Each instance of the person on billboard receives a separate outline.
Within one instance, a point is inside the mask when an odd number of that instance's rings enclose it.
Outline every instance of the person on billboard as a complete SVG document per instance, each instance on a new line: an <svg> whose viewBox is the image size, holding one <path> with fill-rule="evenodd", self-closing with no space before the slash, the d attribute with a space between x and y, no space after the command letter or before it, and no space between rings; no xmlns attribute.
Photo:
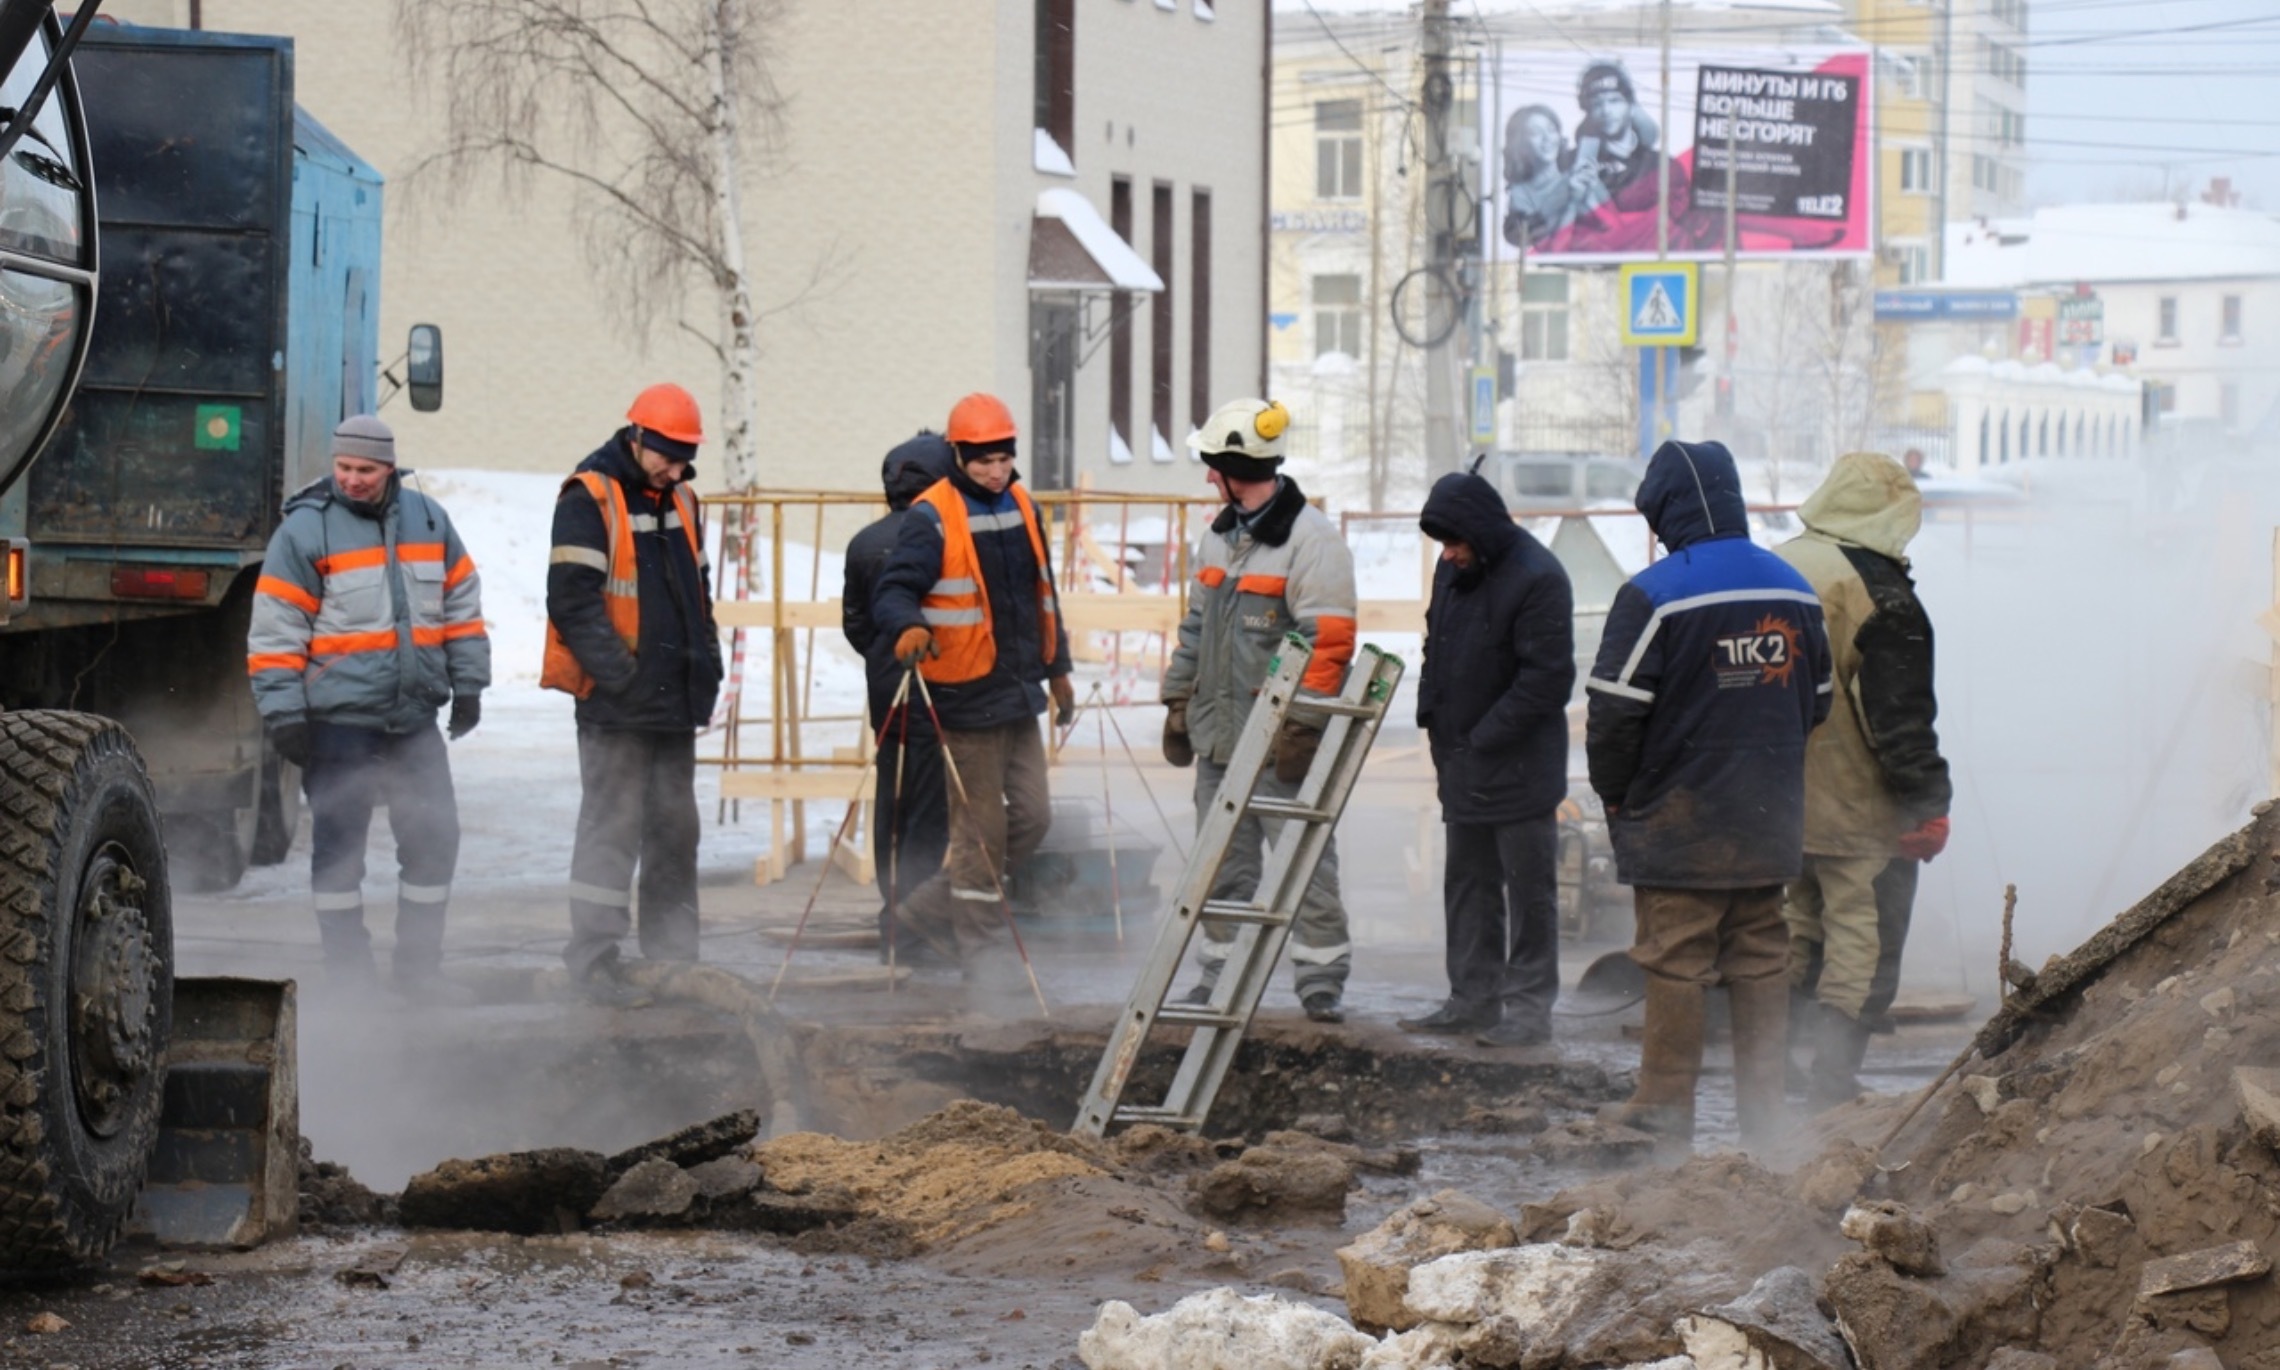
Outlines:
<svg viewBox="0 0 2280 1370"><path fill-rule="evenodd" d="M1502 231L1507 242L1524 249L1540 244L1604 202L1607 193L1595 175L1577 173L1575 150L1567 144L1559 116L1548 106L1534 103L1515 112L1505 126L1504 171L1507 187L1507 208Z"/></svg>
<svg viewBox="0 0 2280 1370"><path fill-rule="evenodd" d="M1580 178L1596 181L1603 199L1613 200L1623 210L1651 209L1654 203L1654 180L1649 174L1658 164L1660 127L1638 106L1635 87L1619 60L1600 60L1585 67L1578 81L1578 101L1586 117L1580 126L1573 161ZM1645 176L1647 182L1639 193L1626 196L1623 192Z"/></svg>

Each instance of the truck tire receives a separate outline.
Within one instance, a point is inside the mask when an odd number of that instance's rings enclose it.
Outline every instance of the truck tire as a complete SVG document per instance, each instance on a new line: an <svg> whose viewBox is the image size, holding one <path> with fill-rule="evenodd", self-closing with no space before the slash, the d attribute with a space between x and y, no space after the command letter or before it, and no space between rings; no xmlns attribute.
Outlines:
<svg viewBox="0 0 2280 1370"><path fill-rule="evenodd" d="M172 1010L171 908L160 822L151 782L126 730L109 720L73 712L29 711L0 714L0 1270L56 1269L95 1262L109 1249L133 1207L157 1133Z"/></svg>

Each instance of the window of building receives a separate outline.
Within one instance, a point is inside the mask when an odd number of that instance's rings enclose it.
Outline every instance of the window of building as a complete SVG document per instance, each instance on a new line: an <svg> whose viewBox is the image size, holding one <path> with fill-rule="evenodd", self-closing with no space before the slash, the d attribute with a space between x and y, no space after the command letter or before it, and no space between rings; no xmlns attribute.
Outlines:
<svg viewBox="0 0 2280 1370"><path fill-rule="evenodd" d="M2178 345L2179 298L2175 296L2162 296L2158 302L2158 320L2156 344L2171 346Z"/></svg>
<svg viewBox="0 0 2280 1370"><path fill-rule="evenodd" d="M1316 102L1315 119L1317 150L1317 197L1326 200L1360 199L1363 192L1362 102L1357 99Z"/></svg>
<svg viewBox="0 0 2280 1370"><path fill-rule="evenodd" d="M1151 420L1155 438L1169 441L1174 433L1174 309L1175 287L1173 261L1175 211L1173 186L1160 180L1152 185L1151 264L1165 287L1154 295L1151 304Z"/></svg>
<svg viewBox="0 0 2280 1370"><path fill-rule="evenodd" d="M1899 273L1899 285L1906 286L1924 283L1932 279L1930 247L1922 243L1896 243Z"/></svg>
<svg viewBox="0 0 2280 1370"><path fill-rule="evenodd" d="M1933 191L1932 152L1931 148L1902 148L1900 156L1900 187L1903 192L1921 194Z"/></svg>
<svg viewBox="0 0 2280 1370"><path fill-rule="evenodd" d="M1200 428L1208 416L1212 397L1211 362L1212 227L1212 196L1209 190L1198 189L1191 192L1190 291L1190 426Z"/></svg>
<svg viewBox="0 0 2280 1370"><path fill-rule="evenodd" d="M1569 275L1560 271L1534 270L1526 273L1522 280L1522 358L1531 361L1564 361L1569 359Z"/></svg>
<svg viewBox="0 0 2280 1370"><path fill-rule="evenodd" d="M1033 109L1035 127L1048 133L1064 153L1074 153L1074 74L1075 70L1074 21L1075 0L1035 0L1034 69Z"/></svg>
<svg viewBox="0 0 2280 1370"><path fill-rule="evenodd" d="M2238 382L2224 381L2219 386L2219 420L2227 430L2237 429L2240 419L2240 399Z"/></svg>
<svg viewBox="0 0 2280 1370"><path fill-rule="evenodd" d="M1314 316L1316 357L1337 352L1358 359L1362 353L1361 277L1350 274L1326 274L1313 277L1311 287Z"/></svg>
<svg viewBox="0 0 2280 1370"><path fill-rule="evenodd" d="M2242 338L2243 296L2236 294L2229 294L2222 297L2220 342L2229 345L2238 345Z"/></svg>
<svg viewBox="0 0 2280 1370"><path fill-rule="evenodd" d="M1137 302L1129 291L1113 294L1109 346L1109 406L1112 429L1128 451L1133 449L1133 335L1132 318ZM1130 177L1112 177L1110 203L1111 227L1127 245L1133 241L1134 194Z"/></svg>

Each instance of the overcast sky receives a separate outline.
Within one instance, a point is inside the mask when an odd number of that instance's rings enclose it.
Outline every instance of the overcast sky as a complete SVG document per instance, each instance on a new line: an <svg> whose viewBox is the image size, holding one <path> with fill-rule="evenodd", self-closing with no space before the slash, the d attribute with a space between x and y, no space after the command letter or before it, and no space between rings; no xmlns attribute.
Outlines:
<svg viewBox="0 0 2280 1370"><path fill-rule="evenodd" d="M2249 207L2280 213L2280 3L2275 0L2028 0L2030 33L2027 56L2029 195L2037 203L2198 194L2212 176L2230 176Z"/></svg>

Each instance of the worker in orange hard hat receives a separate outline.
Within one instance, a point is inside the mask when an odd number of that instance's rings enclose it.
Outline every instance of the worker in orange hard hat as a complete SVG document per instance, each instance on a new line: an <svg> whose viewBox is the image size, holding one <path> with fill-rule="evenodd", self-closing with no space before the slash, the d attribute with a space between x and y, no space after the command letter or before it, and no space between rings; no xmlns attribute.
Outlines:
<svg viewBox="0 0 2280 1370"><path fill-rule="evenodd" d="M583 461L563 485L555 507L547 598L548 628L541 685L575 695L582 796L570 874L571 940L564 954L577 988L593 1001L624 1008L647 1000L624 976L618 945L638 916L639 946L650 960L696 961L698 954L697 852L700 828L694 789L696 732L710 722L724 673L711 599L700 503L689 483L703 431L699 406L681 386L657 383L640 392L626 414L627 425Z"/></svg>
<svg viewBox="0 0 2280 1370"><path fill-rule="evenodd" d="M944 866L895 909L898 921L941 951L956 955L983 994L1013 987L1005 978L1014 970L998 952L1005 935L1004 877L1036 851L1051 823L1045 752L1036 720L1050 701L1062 726L1073 720L1075 706L1068 641L1058 611L1050 558L1038 511L1015 473L1017 426L1003 401L974 393L957 402L945 427L954 460L951 474L917 497L873 593L871 618L899 661L924 681L950 765L950 843Z"/></svg>

